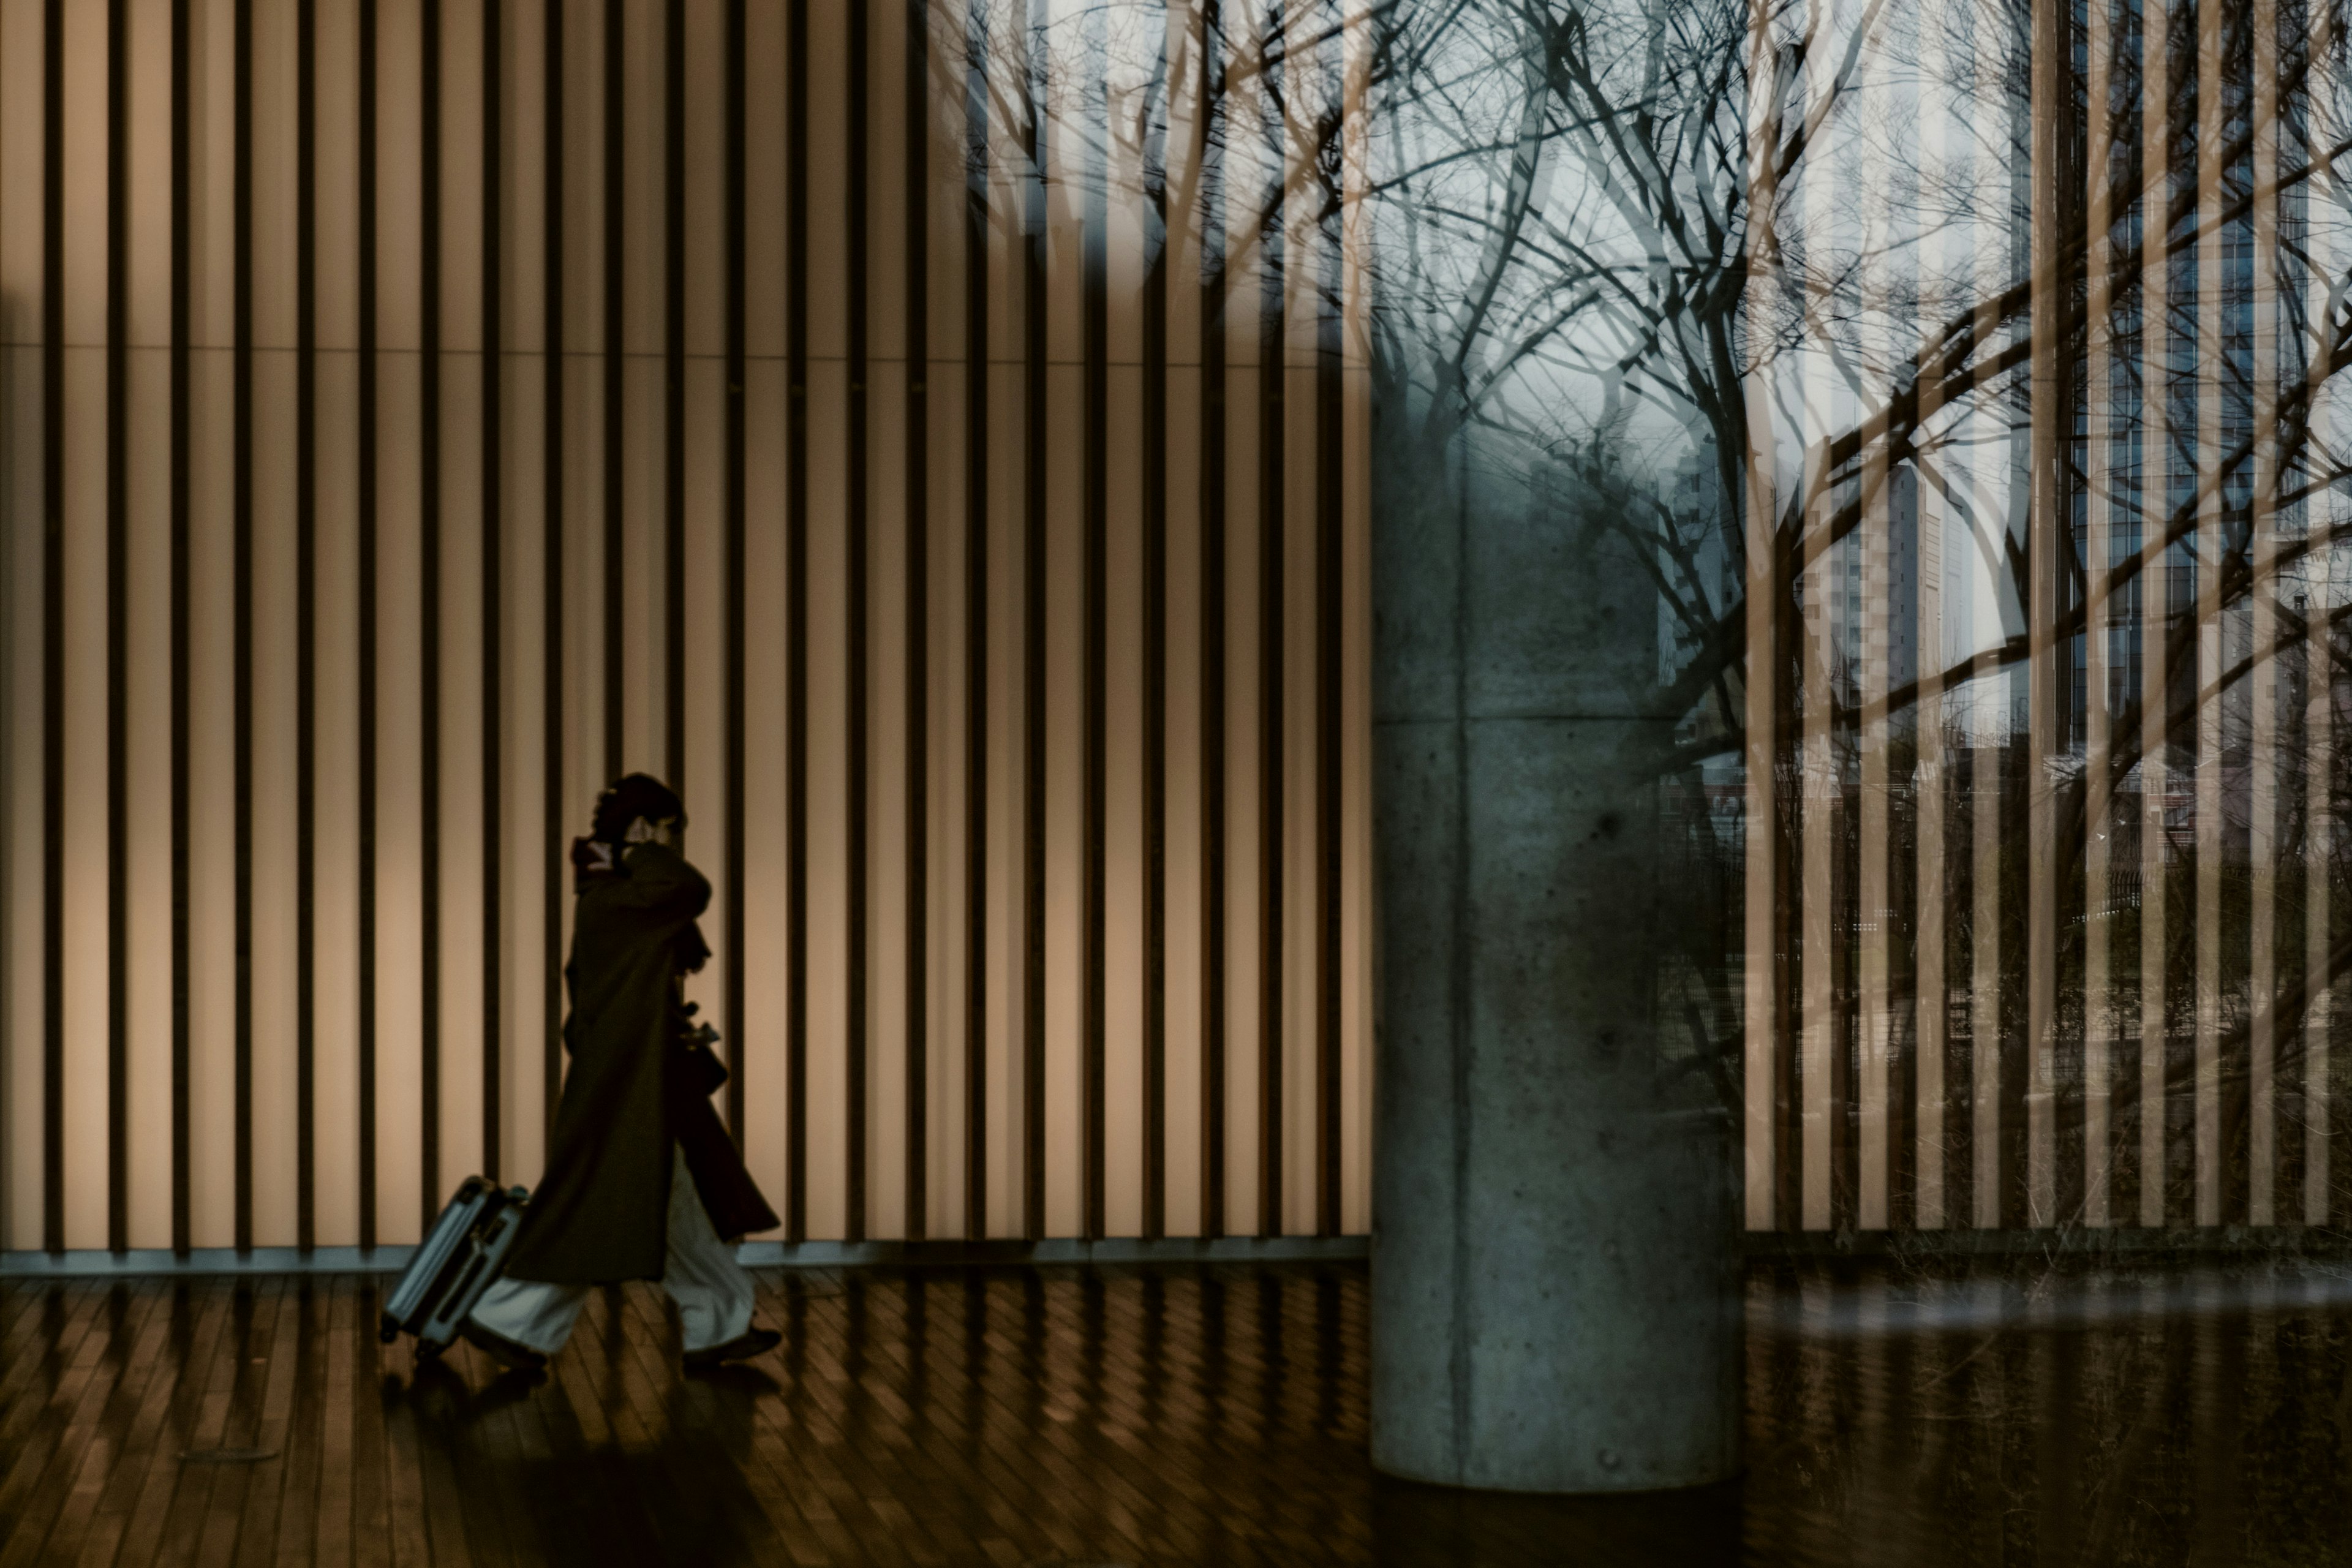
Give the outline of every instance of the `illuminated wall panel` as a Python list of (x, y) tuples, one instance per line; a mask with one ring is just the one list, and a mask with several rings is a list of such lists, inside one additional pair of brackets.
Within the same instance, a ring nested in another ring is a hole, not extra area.
[[(558, 1084), (568, 844), (604, 779), (645, 768), (682, 787), (718, 956), (690, 989), (725, 1031), (736, 1073), (721, 1101), (794, 1239), (1360, 1233), (1368, 1227), (1369, 929), (1361, 274), (1323, 216), (1314, 142), (1339, 135), (1351, 41), (1332, 5), (1203, 7), (892, 0), (0, 0), (0, 548), (5, 603), (0, 1240), (18, 1249), (401, 1244), (468, 1172), (534, 1180)], [(1318, 111), (1286, 126), (1267, 110), (1266, 60)]]

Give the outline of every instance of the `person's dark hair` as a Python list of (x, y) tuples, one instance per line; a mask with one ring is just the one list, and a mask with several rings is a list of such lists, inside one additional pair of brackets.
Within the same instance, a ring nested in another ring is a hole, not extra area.
[(594, 810), (591, 838), (612, 844), (621, 844), (633, 823), (641, 817), (656, 824), (675, 822), (682, 826), (686, 817), (681, 798), (662, 782), (644, 773), (627, 774), (600, 793)]

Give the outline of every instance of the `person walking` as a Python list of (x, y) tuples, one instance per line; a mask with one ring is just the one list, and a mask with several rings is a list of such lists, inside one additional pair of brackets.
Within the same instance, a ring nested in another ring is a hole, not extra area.
[(565, 977), (570, 1005), (562, 1037), (570, 1060), (542, 1179), (530, 1200), (503, 1277), (490, 1287), (460, 1330), (465, 1339), (509, 1368), (538, 1368), (565, 1342), (592, 1285), (657, 1278), (678, 1307), (688, 1368), (757, 1357), (781, 1342), (777, 1331), (753, 1325), (754, 1284), (730, 1251), (735, 1239), (779, 1225), (709, 1098), (726, 1070), (689, 1036), (680, 984), (710, 956), (696, 921), (710, 900), (710, 884), (677, 849), (686, 816), (678, 795), (649, 774), (630, 773), (600, 795), (590, 836), (573, 842), (575, 926)]

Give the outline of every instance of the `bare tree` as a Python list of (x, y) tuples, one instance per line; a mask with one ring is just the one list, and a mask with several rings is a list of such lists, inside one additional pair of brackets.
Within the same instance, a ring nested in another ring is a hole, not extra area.
[[(2339, 170), (2351, 127), (2344, 23), (2335, 3), (2040, 9), (2021, 0), (1455, 0), (1380, 14), (1375, 176), (1381, 497), (1402, 507), (1471, 451), (1490, 482), (1574, 500), (1587, 526), (1612, 531), (1652, 581), (1680, 645), (1651, 698), (1690, 714), (1671, 749), (1643, 763), (1667, 777), (1745, 748), (1751, 683), (1773, 682), (1780, 823), (1748, 826), (1796, 842), (1797, 715), (1821, 705), (1845, 791), (1865, 725), (1889, 727), (1895, 791), (1950, 787), (1919, 763), (1926, 725), (1947, 753), (2029, 741), (2009, 714), (2008, 672), (2070, 667), (2085, 639), (2147, 636), (2171, 679), (2143, 691), (2126, 651), (2112, 689), (2074, 696), (2059, 672), (2039, 697), (2055, 747), (2005, 765), (2053, 779), (2055, 841), (2037, 850), (2022, 809), (2003, 816), (1996, 919), (2022, 931), (2032, 856), (2064, 868), (2060, 907), (2111, 917), (2113, 949), (2143, 963), (2137, 904), (2083, 880), (2088, 836), (2130, 826), (2126, 796), (2168, 832), (2162, 805), (2141, 798), (2147, 742), (2234, 771), (2205, 843), (2238, 844), (2248, 828), (2248, 693), (2265, 681), (2282, 720), (2272, 879), (2257, 885), (2234, 847), (2198, 915), (2194, 832), (2140, 897), (2182, 905), (2153, 962), (2189, 973), (2200, 919), (2243, 933), (2261, 900), (2280, 956), (2261, 995), (2239, 958), (2222, 977), (2230, 1062), (2263, 1018), (2292, 1064), (2309, 998), (2352, 965), (2352, 939), (2322, 942), (2303, 964), (2305, 862), (2352, 881), (2329, 825), (2343, 819), (2341, 770), (2305, 780), (2306, 708), (2332, 724), (2347, 605), (2323, 563), (2349, 527), (2338, 370), (2352, 358), (2352, 224)], [(1853, 641), (1806, 630), (1804, 600), (1858, 533), (1896, 506), (1935, 507), (1980, 587), (1981, 622), (1865, 692)], [(2062, 1024), (2079, 1041), (2092, 1026), (2078, 931), (2056, 932)], [(1714, 468), (1699, 508), (1661, 495), (1661, 473), (1677, 449)], [(1772, 666), (1752, 667), (1749, 595), (1770, 595)], [(1728, 1042), (1740, 1020), (1720, 986), (1693, 1035)], [(2115, 543), (2094, 562), (2079, 518), (2097, 506)], [(2090, 705), (2105, 704), (2095, 755), (2078, 732)], [(1851, 942), (1852, 889), (1843, 890), (1836, 941)], [(1718, 868), (1707, 896), (1735, 898)]]

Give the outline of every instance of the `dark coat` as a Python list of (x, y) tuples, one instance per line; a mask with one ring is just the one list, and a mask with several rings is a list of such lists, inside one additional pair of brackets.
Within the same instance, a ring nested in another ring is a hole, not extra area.
[(518, 1279), (573, 1283), (658, 1278), (664, 1273), (673, 1142), (681, 1148), (703, 1204), (722, 1239), (772, 1228), (780, 1223), (761, 1195), (706, 1093), (697, 1093), (681, 1037), (677, 978), (708, 953), (695, 922), (711, 896), (709, 882), (676, 852), (651, 843), (635, 846), (616, 864), (607, 846), (584, 844), (576, 854), (575, 931), (565, 974), (572, 1006), (562, 1034), (571, 1064), (561, 1097), (544, 1176), (530, 1199), (506, 1274)]

